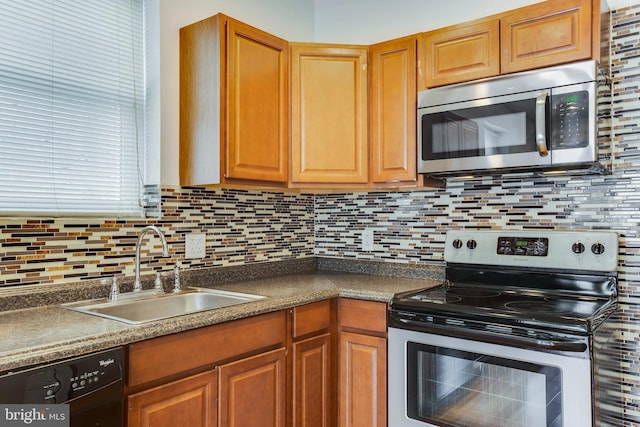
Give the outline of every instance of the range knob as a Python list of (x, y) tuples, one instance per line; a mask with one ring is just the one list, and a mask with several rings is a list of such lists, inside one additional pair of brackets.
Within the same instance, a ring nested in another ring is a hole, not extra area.
[(585, 247), (583, 243), (579, 242), (575, 242), (572, 246), (572, 249), (573, 253), (577, 254), (581, 254), (584, 253), (585, 249)]
[(595, 243), (591, 246), (591, 250), (593, 254), (598, 255), (603, 254), (605, 251), (605, 246), (601, 243)]
[(476, 248), (477, 246), (477, 242), (475, 240), (471, 239), (469, 240), (468, 240), (466, 244), (467, 248), (472, 250)]
[(458, 239), (455, 239), (452, 243), (454, 248), (459, 249), (461, 248), (463, 243), (462, 240)]

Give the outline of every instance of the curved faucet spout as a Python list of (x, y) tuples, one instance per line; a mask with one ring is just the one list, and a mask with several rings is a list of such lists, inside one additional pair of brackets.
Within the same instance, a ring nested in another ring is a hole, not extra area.
[(140, 233), (136, 244), (135, 253), (135, 277), (133, 289), (134, 292), (141, 290), (140, 273), (140, 257), (141, 247), (142, 241), (147, 232), (152, 231), (161, 239), (163, 248), (163, 252), (162, 257), (169, 257), (167, 241), (164, 235), (156, 225), (150, 225), (143, 228)]

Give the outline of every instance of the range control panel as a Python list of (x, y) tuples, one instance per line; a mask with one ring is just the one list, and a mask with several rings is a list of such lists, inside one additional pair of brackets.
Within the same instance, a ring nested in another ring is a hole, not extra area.
[(452, 263), (515, 266), (586, 271), (616, 271), (618, 263), (618, 236), (616, 232), (600, 231), (579, 232), (575, 231), (526, 231), (504, 230), (479, 231), (469, 230), (449, 230), (445, 244), (445, 261)]
[(497, 250), (497, 254), (502, 255), (525, 256), (548, 256), (548, 238), (511, 237), (503, 237), (498, 237)]

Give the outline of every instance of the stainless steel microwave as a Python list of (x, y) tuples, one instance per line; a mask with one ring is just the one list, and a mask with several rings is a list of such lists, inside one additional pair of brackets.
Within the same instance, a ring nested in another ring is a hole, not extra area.
[(567, 171), (580, 171), (588, 173), (609, 173), (607, 161), (601, 154), (599, 147), (608, 137), (598, 130), (609, 126), (601, 126), (610, 112), (610, 83), (596, 61), (585, 61), (565, 65), (501, 76), (422, 91), (418, 93), (418, 172), (435, 176), (490, 175), (504, 172), (538, 170), (550, 172)]

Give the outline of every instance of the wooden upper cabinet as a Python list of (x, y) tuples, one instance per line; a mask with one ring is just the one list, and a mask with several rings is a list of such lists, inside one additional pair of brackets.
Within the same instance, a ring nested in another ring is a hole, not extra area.
[(288, 42), (234, 20), (227, 20), (227, 103), (228, 107), (227, 122), (226, 161), (225, 178), (264, 181), (287, 182), (288, 175)]
[(367, 104), (368, 81), (367, 74), (367, 48), (358, 46), (291, 43), (291, 185), (308, 183), (321, 184), (368, 184)]
[[(592, 0), (554, 0), (538, 3), (518, 9), (511, 13), (507, 13), (501, 16), (501, 67), (502, 73), (509, 73), (591, 58), (593, 53), (597, 56), (600, 52), (592, 52), (593, 37), (599, 36), (599, 28), (592, 28), (592, 24), (600, 21), (592, 17)], [(595, 0), (593, 4), (598, 6), (593, 12), (598, 19), (600, 16), (599, 1)]]
[(223, 15), (216, 15), (180, 29), (180, 180), (182, 185), (198, 185), (250, 181), (287, 183), (288, 172), (288, 42)]
[(498, 19), (490, 19), (452, 26), (424, 33), (422, 37), (420, 51), (420, 68), (422, 72), (421, 89), (494, 76), (500, 74), (500, 23)]
[(371, 161), (371, 180), (373, 184), (405, 182), (415, 182), (417, 178), (417, 133), (416, 129), (417, 83), (417, 41), (414, 36), (373, 45), (369, 49), (370, 87), (370, 127), (369, 142)]

